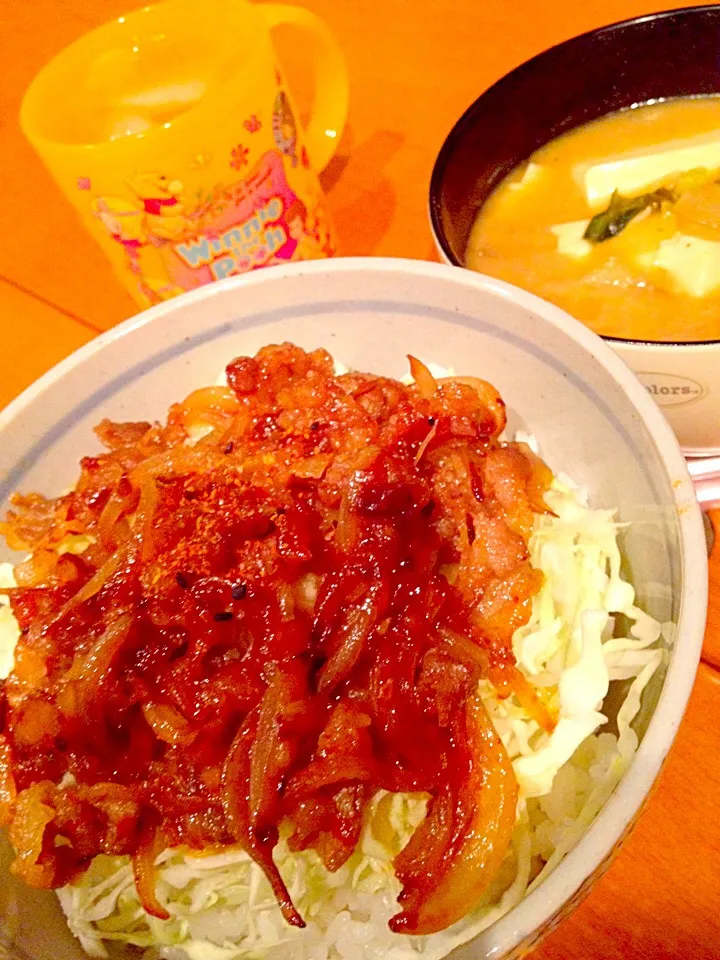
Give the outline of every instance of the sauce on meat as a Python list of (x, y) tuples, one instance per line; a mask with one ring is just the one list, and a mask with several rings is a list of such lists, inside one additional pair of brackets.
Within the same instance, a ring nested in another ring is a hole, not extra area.
[(492, 386), (470, 377), (438, 382), (413, 359), (414, 386), (357, 372), (335, 377), (330, 355), (283, 344), (228, 364), (228, 387), (205, 387), (171, 408), (166, 425), (101, 423), (96, 431), (107, 452), (83, 459), (76, 489), (62, 497), (18, 496), (2, 528), (11, 547), (32, 552), (16, 569), (17, 587), (7, 591), (21, 630), (14, 669), (4, 686), (0, 724), (0, 813), (17, 853), (13, 871), (34, 887), (55, 887), (73, 881), (98, 853), (131, 855), (142, 904), (157, 917), (168, 916), (154, 894), (153, 859), (163, 847), (183, 845), (198, 851), (240, 843), (265, 871), (288, 922), (302, 925), (272, 858), (281, 823), (289, 824), (292, 850), (314, 849), (330, 871), (345, 863), (357, 843), (367, 802), (380, 790), (422, 792), (430, 796), (427, 815), (394, 865), (403, 888), (393, 930), (426, 934), (450, 925), (473, 908), (507, 851), (515, 818), (517, 783), (476, 690), (482, 676), (504, 693), (516, 690), (545, 727), (553, 720), (523, 687), (512, 656), (511, 635), (527, 618), (542, 575), (529, 564), (527, 542), (551, 473), (526, 447), (497, 440), (505, 424), (504, 405)]

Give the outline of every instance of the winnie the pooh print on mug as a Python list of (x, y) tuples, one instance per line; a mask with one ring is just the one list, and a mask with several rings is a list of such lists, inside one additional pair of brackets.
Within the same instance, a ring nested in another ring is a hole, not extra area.
[[(335, 251), (334, 234), (316, 172), (325, 166), (335, 150), (347, 112), (347, 80), (343, 59), (332, 36), (319, 18), (300, 8), (273, 4), (252, 5), (244, 0), (212, 0), (200, 5), (187, 0), (170, 0), (132, 13), (90, 33), (62, 52), (35, 78), (24, 99), (20, 122), (53, 176), (110, 258), (120, 279), (143, 307), (210, 282), (273, 264), (332, 256)], [(282, 23), (296, 27), (298, 39), (310, 39), (316, 78), (312, 117), (303, 130), (274, 54), (271, 30)]]

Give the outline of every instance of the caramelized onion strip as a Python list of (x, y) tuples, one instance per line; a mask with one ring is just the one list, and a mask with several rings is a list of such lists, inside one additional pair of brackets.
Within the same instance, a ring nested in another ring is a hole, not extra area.
[(51, 889), (55, 881), (55, 869), (51, 859), (43, 860), (46, 830), (55, 818), (55, 809), (48, 802), (55, 788), (50, 781), (40, 781), (19, 794), (15, 806), (14, 817), (9, 830), (9, 839), (17, 854), (10, 871), (29, 885), (42, 889)]
[(431, 427), (421, 444), (415, 457), (415, 464), (417, 465), (421, 460), (428, 447), (432, 442), (436, 435), (438, 430), (438, 422), (436, 421)]
[(56, 551), (44, 549), (35, 550), (34, 554), (14, 567), (14, 576), (18, 587), (25, 588), (39, 586), (47, 582), (52, 575), (58, 563), (59, 557)]
[(509, 684), (518, 701), (523, 709), (544, 731), (551, 733), (555, 728), (557, 721), (539, 697), (537, 692), (522, 673), (517, 668), (510, 666), (502, 669), (507, 671)]
[(59, 709), (68, 716), (79, 716), (85, 711), (92, 700), (100, 695), (104, 678), (110, 668), (113, 660), (125, 641), (132, 625), (132, 620), (129, 614), (122, 614), (108, 626), (86, 654), (77, 657), (65, 676), (65, 683), (59, 692), (57, 701)]
[(347, 677), (355, 665), (362, 651), (366, 641), (376, 621), (377, 591), (371, 591), (360, 606), (351, 607), (346, 613), (336, 638), (337, 648), (324, 665), (318, 680), (318, 691), (323, 694), (328, 694)]
[(151, 702), (142, 705), (144, 716), (157, 738), (171, 745), (181, 744), (187, 745), (193, 742), (198, 734), (191, 729), (187, 720), (174, 708), (168, 704)]
[[(460, 836), (448, 845), (440, 869), (420, 875), (416, 867), (401, 854), (396, 860), (396, 871), (401, 880), (408, 879), (400, 898), (403, 909), (390, 920), (391, 929), (398, 933), (426, 935), (442, 930), (464, 917), (475, 907), (495, 875), (508, 849), (515, 822), (517, 795), (517, 784), (509, 758), (494, 728), (480, 697), (477, 693), (467, 701), (467, 728), (472, 758), (470, 775), (462, 790), (462, 802), (471, 806), (471, 814)], [(422, 838), (423, 823), (415, 833)]]
[(116, 488), (111, 495), (104, 507), (98, 521), (98, 534), (101, 545), (108, 551), (113, 551), (117, 546), (118, 539), (116, 535), (116, 528), (120, 519), (129, 508), (129, 498)]
[(91, 578), (60, 610), (48, 626), (52, 627), (57, 625), (71, 611), (97, 594), (127, 558), (127, 550), (122, 548), (111, 555), (108, 559), (96, 572)]
[(140, 557), (143, 562), (147, 563), (153, 558), (155, 550), (155, 514), (159, 499), (159, 492), (155, 480), (150, 476), (143, 473), (140, 485), (140, 498), (134, 521), (133, 531), (140, 546)]
[(480, 647), (471, 640), (448, 629), (444, 628), (439, 631), (439, 636), (445, 646), (454, 658), (483, 673), (487, 671), (490, 661), (487, 651)]
[(164, 845), (160, 835), (156, 834), (152, 840), (139, 848), (131, 857), (132, 869), (136, 887), (141, 904), (146, 913), (160, 920), (170, 920), (170, 914), (157, 898), (156, 888), (157, 876), (156, 860), (158, 853), (162, 850)]
[(408, 356), (411, 374), (421, 397), (428, 399), (432, 397), (436, 392), (438, 383), (428, 368), (424, 363), (413, 356)]
[(293, 904), (286, 886), (272, 857), (273, 837), (268, 844), (260, 841), (250, 822), (249, 788), (251, 749), (257, 733), (258, 721), (258, 711), (253, 711), (248, 716), (235, 737), (228, 753), (223, 767), (221, 783), (221, 796), (227, 824), (231, 833), (261, 868), (265, 874), (286, 920), (291, 926), (304, 927), (305, 923)]
[(12, 822), (14, 808), (17, 797), (17, 791), (12, 769), (12, 751), (11, 746), (6, 737), (0, 733), (0, 826), (7, 826)]

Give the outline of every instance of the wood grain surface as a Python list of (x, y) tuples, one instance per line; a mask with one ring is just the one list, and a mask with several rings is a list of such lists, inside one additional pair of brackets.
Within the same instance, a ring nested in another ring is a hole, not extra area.
[[(427, 215), (428, 181), (436, 153), (453, 122), (481, 91), (514, 66), (548, 46), (592, 27), (678, 4), (632, 0), (374, 0), (306, 0), (303, 4), (323, 17), (337, 36), (347, 59), (351, 80), (351, 105), (348, 125), (335, 158), (321, 177), (337, 224), (342, 255), (384, 255), (435, 259)], [(4, 0), (0, 5), (0, 36), (6, 38), (0, 99), (0, 182), (4, 201), (0, 229), (0, 314), (3, 338), (0, 353), (0, 408), (41, 373), (99, 332), (133, 314), (136, 308), (19, 131), (17, 116), (22, 93), (42, 64), (81, 33), (126, 11), (132, 0)], [(540, 960), (707, 960), (720, 954), (720, 550), (711, 557), (710, 600), (704, 658), (686, 717), (656, 790), (639, 824), (608, 872), (577, 911), (531, 956)], [(283, 36), (279, 41), (286, 71), (301, 99), (310, 95), (301, 52)], [(720, 516), (712, 517), (720, 535)]]

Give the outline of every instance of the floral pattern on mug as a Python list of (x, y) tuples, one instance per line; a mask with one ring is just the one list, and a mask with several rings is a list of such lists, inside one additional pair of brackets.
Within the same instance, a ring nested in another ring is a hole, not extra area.
[(235, 169), (239, 169), (248, 164), (248, 159), (249, 149), (241, 144), (237, 144), (232, 150), (231, 153), (230, 166)]

